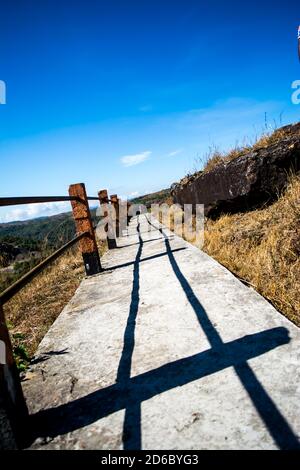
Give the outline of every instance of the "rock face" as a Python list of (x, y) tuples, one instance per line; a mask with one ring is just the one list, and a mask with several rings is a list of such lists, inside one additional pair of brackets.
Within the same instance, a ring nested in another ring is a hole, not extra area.
[(172, 185), (171, 192), (175, 203), (182, 204), (205, 204), (205, 216), (214, 218), (223, 213), (232, 213), (251, 209), (273, 201), (285, 187), (290, 173), (300, 171), (300, 123), (285, 127), (279, 130), (283, 136), (279, 141), (266, 147), (256, 148), (237, 158), (219, 165), (208, 172), (201, 172)]

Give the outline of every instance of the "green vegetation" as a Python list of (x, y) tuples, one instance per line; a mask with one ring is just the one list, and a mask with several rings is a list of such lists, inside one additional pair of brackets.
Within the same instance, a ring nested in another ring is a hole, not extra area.
[(16, 334), (12, 334), (13, 344), (14, 342), (13, 352), (17, 367), (19, 371), (24, 371), (27, 367), (31, 359), (25, 345), (22, 341), (26, 339), (25, 338), (23, 334), (19, 333), (14, 333)]
[[(75, 224), (71, 212), (68, 212), (48, 217), (44, 217), (25, 221), (0, 224), (0, 242), (12, 243), (13, 245), (28, 249), (30, 251), (43, 248), (57, 248), (68, 241), (75, 236)], [(94, 222), (96, 219), (96, 209), (91, 209), (91, 214)]]
[(18, 246), (30, 249), (31, 248), (36, 249), (36, 245), (39, 245), (38, 248), (47, 247), (57, 248), (59, 244), (64, 243), (73, 236), (75, 235), (75, 228), (71, 213), (67, 213), (65, 214), (61, 214), (50, 217), (40, 218), (22, 222), (16, 222), (5, 224), (0, 224), (0, 241), (11, 243)]
[[(71, 212), (45, 217), (25, 221), (0, 224), (0, 269), (10, 267), (11, 269), (0, 270), (0, 292), (4, 290), (52, 252), (73, 238), (76, 234), (74, 221)], [(91, 213), (94, 224), (96, 221), (96, 209), (92, 209)]]

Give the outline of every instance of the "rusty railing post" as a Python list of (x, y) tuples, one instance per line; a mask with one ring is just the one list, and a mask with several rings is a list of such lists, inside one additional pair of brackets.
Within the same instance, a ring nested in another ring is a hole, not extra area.
[(104, 229), (107, 233), (107, 241), (108, 249), (113, 249), (117, 247), (114, 230), (110, 218), (109, 208), (108, 206), (109, 202), (108, 197), (108, 193), (106, 189), (105, 189), (98, 191), (99, 202), (100, 200), (100, 205), (103, 206), (103, 217), (105, 218), (109, 218), (109, 222), (105, 225)]
[(8, 330), (6, 324), (2, 305), (0, 303), (0, 450), (13, 450), (21, 447), (25, 436), (26, 424), (28, 413), (26, 403), (23, 394), (19, 376), (13, 354), (13, 352)]
[(96, 274), (102, 271), (99, 254), (92, 222), (87, 197), (84, 183), (79, 183), (70, 185), (69, 190), (69, 195), (77, 197), (79, 199), (71, 201), (71, 202), (76, 229), (78, 235), (85, 232), (88, 234), (79, 241), (86, 273), (86, 274), (91, 275)]
[(111, 195), (110, 199), (112, 203), (115, 210), (115, 218), (116, 234), (117, 239), (120, 235), (119, 215), (119, 200), (117, 195), (115, 194), (116, 195)]

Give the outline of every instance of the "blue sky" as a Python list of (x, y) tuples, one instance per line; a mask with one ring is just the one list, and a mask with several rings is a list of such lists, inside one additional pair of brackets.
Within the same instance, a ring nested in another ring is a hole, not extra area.
[[(277, 0), (255, 2), (142, 0), (138, 1), (64, 0), (7, 0), (0, 3), (0, 79), (6, 82), (6, 105), (0, 105), (0, 196), (51, 195), (65, 195), (70, 183), (85, 182), (89, 195), (95, 195), (99, 189), (105, 188), (122, 196), (141, 194), (166, 187), (193, 169), (197, 158), (205, 154), (210, 146), (217, 146), (224, 150), (260, 134), (265, 124), (265, 112), (269, 127), (299, 120), (300, 107), (291, 103), (291, 83), (300, 77), (300, 69), (297, 54), (297, 27), (300, 22), (298, 2)], [(69, 204), (51, 204), (0, 209), (0, 222), (49, 214), (69, 209)]]

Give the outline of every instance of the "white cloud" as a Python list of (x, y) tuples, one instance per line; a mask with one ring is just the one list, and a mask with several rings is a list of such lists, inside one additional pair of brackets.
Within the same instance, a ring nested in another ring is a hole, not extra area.
[(139, 191), (135, 191), (129, 194), (129, 196), (130, 198), (135, 197), (139, 195)]
[(182, 148), (175, 150), (167, 154), (167, 156), (171, 157), (174, 156), (175, 156), (183, 152), (185, 150)]
[(136, 165), (141, 163), (147, 159), (148, 159), (152, 152), (150, 151), (145, 151), (143, 152), (138, 154), (122, 156), (120, 160), (125, 167), (128, 167)]
[(118, 196), (121, 200), (125, 201), (129, 199), (131, 199), (138, 196), (140, 194), (139, 191), (134, 191), (128, 194), (123, 194)]
[(18, 221), (31, 219), (44, 216), (49, 216), (64, 212), (70, 211), (71, 207), (69, 202), (52, 202), (48, 203), (29, 204), (22, 206), (16, 206), (12, 209), (6, 212), (2, 215), (0, 215), (0, 222), (5, 223), (14, 221)]

